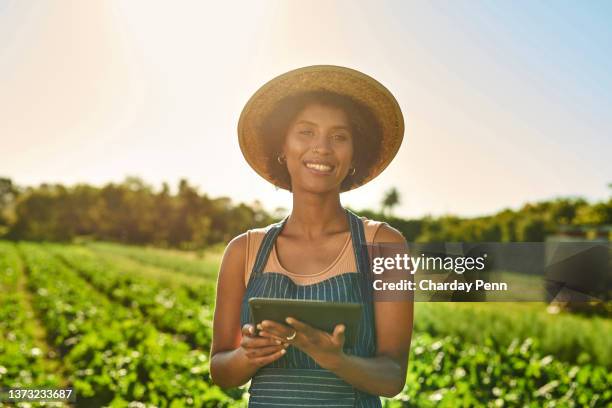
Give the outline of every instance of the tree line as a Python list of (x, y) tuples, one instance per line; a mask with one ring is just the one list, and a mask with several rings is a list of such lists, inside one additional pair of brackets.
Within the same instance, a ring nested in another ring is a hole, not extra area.
[(186, 249), (202, 248), (221, 242), (226, 242), (247, 229), (267, 225), (275, 219), (258, 205), (235, 204), (227, 197), (213, 198), (201, 193), (184, 179), (179, 182), (177, 192), (172, 194), (167, 183), (158, 191), (138, 178), (129, 177), (120, 183), (109, 183), (101, 187), (79, 184), (69, 187), (59, 184), (42, 184), (36, 187), (21, 188), (5, 178), (0, 180), (0, 231), (5, 238), (19, 240), (67, 241), (79, 237), (141, 245), (145, 244)]
[[(187, 249), (203, 248), (220, 243), (226, 243), (233, 237), (249, 229), (267, 225), (280, 219), (283, 209), (269, 213), (257, 202), (251, 204), (235, 203), (226, 197), (211, 198), (186, 181), (181, 179), (174, 194), (166, 182), (158, 191), (137, 177), (129, 177), (120, 183), (109, 183), (101, 187), (84, 184), (69, 186), (58, 184), (43, 184), (33, 187), (16, 186), (9, 178), (0, 178), (0, 237), (16, 240), (68, 241), (80, 237), (142, 245), (146, 244)], [(594, 227), (612, 225), (612, 200), (591, 203), (580, 197), (560, 198), (528, 204), (517, 210), (506, 209), (490, 216), (467, 218), (450, 215), (438, 217), (427, 216), (419, 219), (405, 219), (393, 216), (391, 210), (399, 201), (399, 193), (392, 188), (382, 199), (381, 210), (358, 210), (359, 214), (374, 219), (386, 221), (403, 233), (409, 242), (537, 242), (567, 226)]]
[(569, 231), (580, 231), (586, 239), (595, 238), (595, 233), (599, 231), (599, 237), (605, 234), (604, 238), (612, 241), (612, 197), (606, 201), (591, 203), (581, 197), (563, 197), (555, 199), (525, 204), (518, 210), (505, 209), (494, 214), (480, 217), (467, 218), (451, 215), (435, 217), (429, 216), (409, 220), (393, 216), (384, 211), (379, 212), (364, 210), (359, 213), (364, 216), (385, 221), (402, 232), (409, 242), (544, 242), (547, 236)]

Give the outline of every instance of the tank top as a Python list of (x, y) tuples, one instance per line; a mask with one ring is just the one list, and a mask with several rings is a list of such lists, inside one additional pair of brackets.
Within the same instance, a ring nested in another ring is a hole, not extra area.
[[(369, 280), (369, 265), (364, 224), (368, 225), (369, 234), (373, 237), (380, 223), (369, 223), (346, 209), (350, 230), (350, 238), (334, 263), (308, 284), (297, 284), (294, 276), (288, 274), (273, 257), (270, 261), (276, 239), (285, 224), (286, 219), (267, 228), (257, 248), (257, 252), (248, 278), (241, 308), (241, 325), (252, 322), (248, 299), (252, 297), (260, 297), (330, 301), (335, 302), (353, 302), (363, 304), (362, 316), (354, 345), (344, 347), (345, 353), (362, 357), (374, 357), (376, 350), (376, 342), (371, 287)], [(331, 406), (336, 407), (381, 408), (380, 398), (356, 389), (330, 371), (319, 366), (310, 356), (291, 345), (284, 356), (258, 370), (251, 380), (249, 407), (312, 407)], [(345, 253), (352, 259), (353, 270), (340, 270), (340, 265), (349, 265)]]
[[(323, 270), (313, 274), (297, 274), (285, 269), (280, 262), (277, 254), (276, 245), (272, 245), (270, 255), (263, 269), (263, 273), (272, 272), (278, 272), (288, 276), (297, 284), (301, 285), (314, 284), (337, 275), (348, 272), (356, 271), (355, 259), (351, 245), (351, 234), (349, 233), (339, 253), (335, 259), (328, 267)], [(257, 254), (265, 235), (274, 224), (267, 227), (248, 230), (246, 234), (246, 242), (245, 273), (244, 277), (245, 287), (247, 286), (255, 261)], [(378, 221), (370, 220), (364, 217), (360, 217), (363, 222), (366, 242), (373, 242), (376, 234), (378, 230), (383, 223)]]

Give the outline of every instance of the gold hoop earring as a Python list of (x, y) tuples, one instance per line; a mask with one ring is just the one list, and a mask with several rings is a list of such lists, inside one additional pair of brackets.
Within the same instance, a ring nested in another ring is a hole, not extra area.
[(353, 176), (356, 172), (356, 168), (354, 167), (350, 169), (349, 174), (351, 176)]
[(277, 161), (280, 165), (284, 165), (285, 164), (285, 160), (286, 160), (284, 156), (279, 155), (278, 157), (277, 155)]

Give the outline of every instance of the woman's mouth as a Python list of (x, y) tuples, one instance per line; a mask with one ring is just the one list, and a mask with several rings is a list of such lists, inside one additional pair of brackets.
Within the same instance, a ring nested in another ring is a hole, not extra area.
[(317, 174), (331, 174), (335, 167), (335, 166), (332, 165), (328, 163), (316, 162), (304, 162), (305, 167)]

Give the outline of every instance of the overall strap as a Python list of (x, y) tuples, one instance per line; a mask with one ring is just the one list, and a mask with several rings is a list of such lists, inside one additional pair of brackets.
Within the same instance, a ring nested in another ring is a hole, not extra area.
[(268, 259), (277, 237), (281, 231), (288, 217), (286, 217), (281, 221), (272, 225), (266, 233), (264, 237), (258, 250), (255, 262), (249, 280), (254, 276), (262, 273)]
[(347, 209), (346, 210), (349, 221), (351, 236), (357, 269), (357, 271), (360, 275), (362, 300), (367, 303), (371, 302), (372, 296), (372, 288), (371, 284), (369, 262), (364, 227), (362, 220), (355, 214)]

